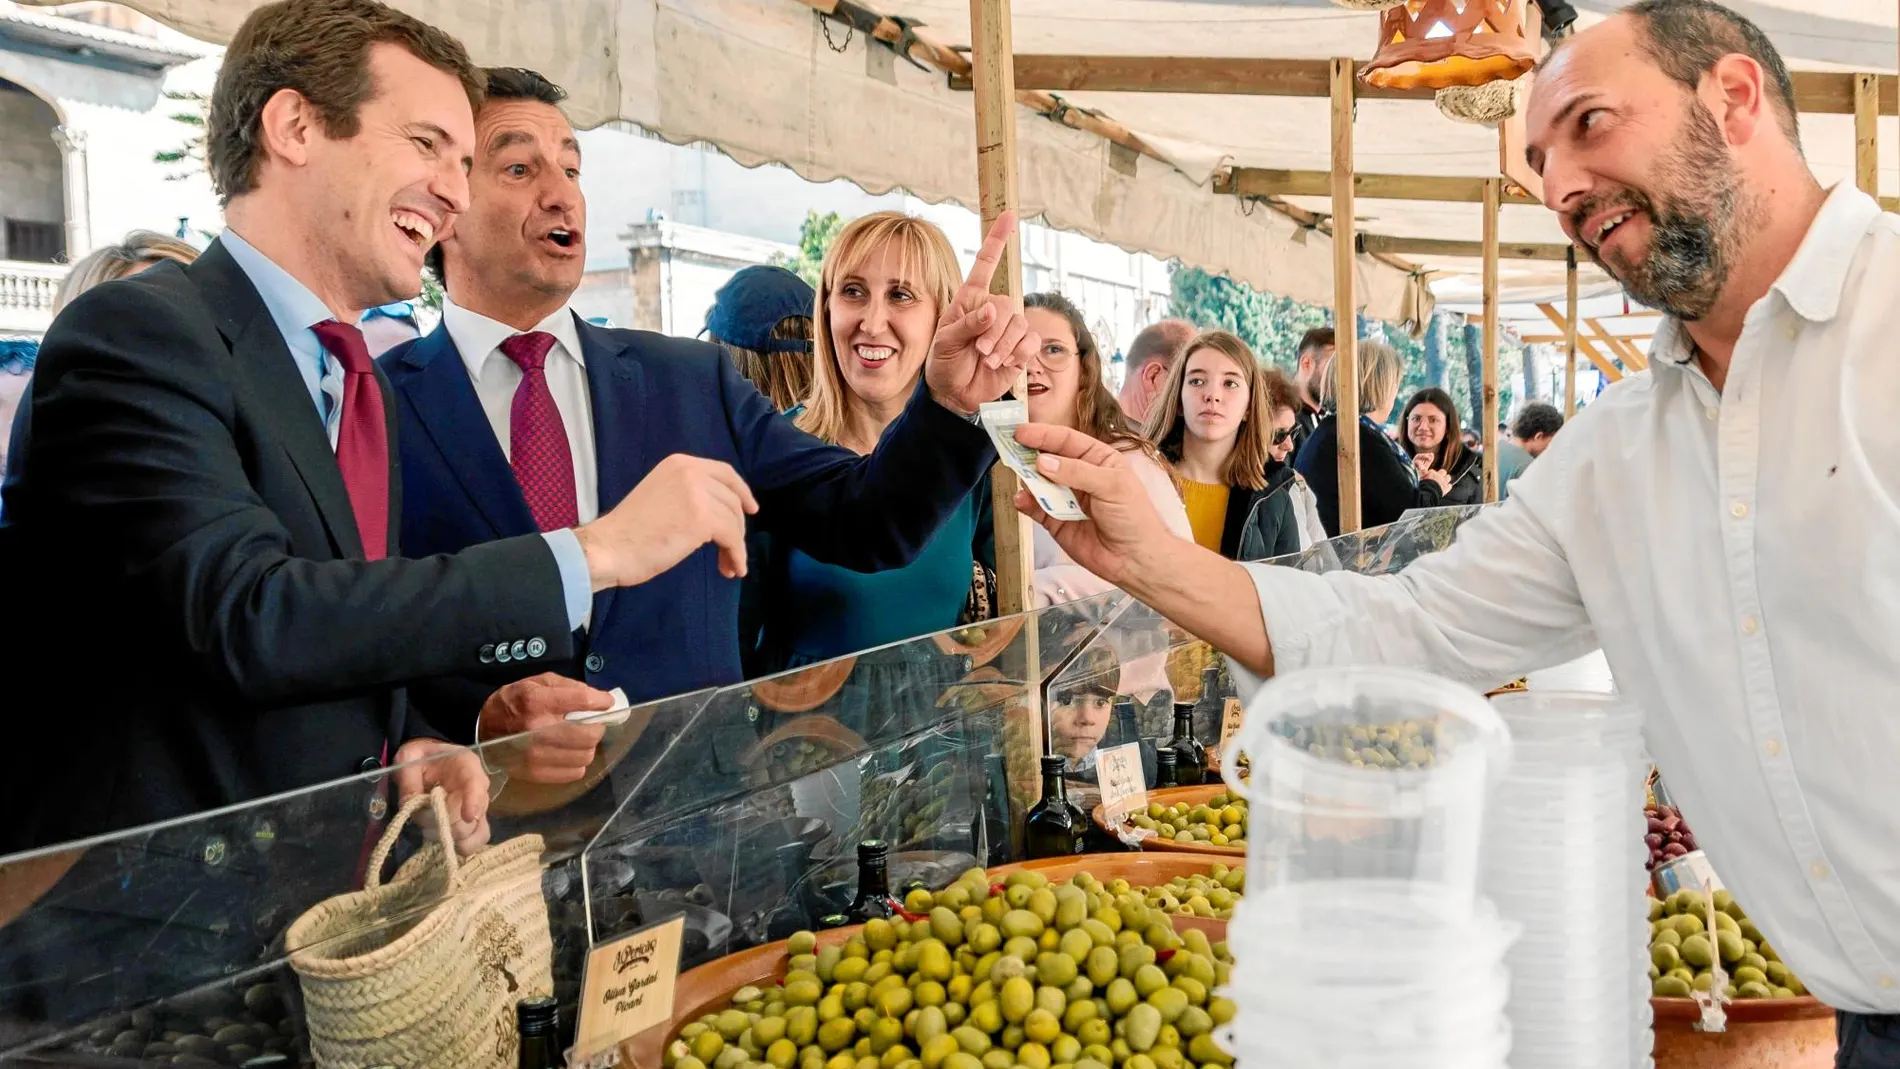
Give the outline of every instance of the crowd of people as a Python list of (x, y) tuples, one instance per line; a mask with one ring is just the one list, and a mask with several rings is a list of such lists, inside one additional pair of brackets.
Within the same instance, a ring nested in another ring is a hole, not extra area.
[[(87, 627), (83, 591), (111, 597), (139, 650), (109, 686), (127, 697), (94, 762), (107, 787), (72, 805), (33, 762), (8, 781), (23, 814), (5, 830), (20, 847), (176, 815), (428, 755), (448, 755), (408, 787), (439, 780), (462, 798), (463, 839), (482, 836), (481, 766), (452, 757), (455, 747), (605, 707), (614, 688), (636, 703), (853, 653), (992, 616), (997, 602), (989, 442), (972, 415), (1026, 375), (1029, 419), (1090, 436), (1123, 454), (1169, 533), (1239, 561), (1296, 553), (1338, 530), (1331, 330), (1308, 332), (1289, 378), (1231, 333), (1165, 319), (1131, 339), (1118, 397), (1085, 313), (1059, 292), (1031, 294), (1019, 309), (987, 289), (1013, 216), (1000, 221), (966, 276), (946, 235), (926, 220), (886, 211), (851, 221), (826, 251), (816, 289), (777, 266), (743, 269), (717, 294), (700, 341), (601, 327), (570, 307), (586, 262), (581, 150), (557, 87), (531, 69), (476, 69), (454, 39), (372, 0), (261, 7), (231, 43), (211, 101), (206, 163), (225, 202), (227, 228), (207, 249), (142, 231), (73, 265), (13, 428), (0, 514), (9, 581), (22, 591), (70, 574), (79, 587), (20, 601), (23, 642)], [(1459, 413), (1443, 391), (1425, 391), (1406, 406), (1403, 453), (1377, 429), (1390, 416), (1401, 375), (1391, 348), (1366, 340), (1360, 374), (1364, 523), (1387, 523), (1409, 508), (1476, 501), (1473, 452), (1459, 447)], [(1084, 599), (1110, 586), (1039, 528), (1033, 550), (1036, 604)], [(564, 725), (538, 741), (522, 774), (559, 781), (585, 769), (601, 730)], [(425, 268), (444, 292), (440, 324), (420, 337), (415, 304)], [(51, 664), (74, 653), (42, 641)]]
[[(1169, 319), (1133, 338), (1117, 397), (1082, 309), (1053, 292), (1013, 302), (989, 291), (1016, 219), (998, 218), (967, 273), (937, 227), (894, 212), (854, 220), (828, 250), (816, 289), (773, 267), (737, 274), (707, 317), (709, 342), (599, 326), (571, 309), (586, 261), (581, 149), (555, 86), (529, 69), (477, 69), (453, 37), (374, 0), (283, 0), (256, 8), (231, 41), (210, 102), (205, 152), (228, 227), (205, 251), (142, 233), (74, 268), (12, 425), (0, 519), (7, 648), (54, 680), (85, 680), (88, 732), (76, 739), (61, 716), (21, 718), (7, 754), (0, 850), (35, 848), (395, 766), (400, 795), (441, 785), (453, 798), (450, 839), (469, 850), (487, 838), (488, 774), (467, 743), (542, 728), (512, 773), (548, 784), (580, 779), (603, 731), (567, 715), (703, 688), (940, 629), (995, 612), (990, 442), (976, 414), (1026, 375), (1030, 423), (1017, 430), (1045, 476), (1075, 490), (1089, 518), (1054, 520), (1025, 493), (1012, 504), (1036, 521), (1035, 597), (1051, 605), (1118, 585), (1256, 675), (1322, 663), (1411, 665), (1488, 686), (1602, 647), (1699, 830), (1810, 988), (1841, 1009), (1843, 1064), (1896, 1067), (1896, 889), (1879, 829), (1894, 809), (1892, 724), (1868, 717), (1894, 685), (1892, 579), (1894, 461), (1891, 282), (1900, 270), (1900, 224), (1850, 183), (1822, 189), (1801, 155), (1790, 76), (1758, 27), (1710, 0), (1642, 0), (1554, 49), (1525, 108), (1530, 163), (1572, 241), (1664, 320), (1649, 373), (1615, 385), (1568, 432), (1554, 407), (1525, 404), (1494, 446), (1505, 505), (1464, 527), (1456, 544), (1395, 576), (1321, 575), (1242, 563), (1304, 548), (1339, 529), (1338, 442), (1359, 436), (1362, 525), (1483, 498), (1479, 439), (1448, 393), (1429, 387), (1400, 403), (1401, 364), (1389, 345), (1360, 340), (1356, 412), (1341, 412), (1331, 332), (1309, 332), (1289, 378), (1231, 334)], [(425, 260), (446, 293), (441, 325), (414, 337)], [(1111, 696), (1075, 696), (1093, 731)], [(1805, 433), (1766, 436), (1770, 410)]]

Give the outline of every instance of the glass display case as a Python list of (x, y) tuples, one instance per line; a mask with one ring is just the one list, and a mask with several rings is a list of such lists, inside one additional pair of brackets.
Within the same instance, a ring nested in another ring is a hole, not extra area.
[[(1098, 748), (1140, 742), (1150, 777), (1154, 744), (1167, 738), (1174, 702), (1196, 702), (1195, 735), (1212, 747), (1227, 679), (1212, 651), (1128, 596), (1112, 591), (1098, 597), (914, 640), (746, 684), (678, 696), (639, 707), (607, 727), (591, 768), (575, 784), (533, 784), (523, 776), (534, 735), (491, 741), (476, 750), (491, 779), (491, 843), (538, 835), (552, 956), (551, 983), (569, 1030), (587, 948), (659, 920), (685, 914), (684, 968), (815, 926), (850, 906), (857, 885), (856, 844), (871, 838), (888, 843), (891, 891), (944, 884), (968, 868), (1018, 860), (1022, 816), (1039, 795), (1038, 760), (1045, 751), (1063, 755), (1073, 797), (1087, 812)], [(360, 888), (405, 770), (395, 768), (199, 816), (0, 860), (0, 1064), (73, 1066), (311, 1064), (302, 989), (291, 959), (303, 951), (293, 923), (318, 904)], [(1449, 539), (1470, 510), (1441, 510), (1277, 562), (1308, 569), (1390, 570)], [(414, 893), (381, 911), (369, 930), (324, 938), (368, 947), (415, 928), (444, 898), (413, 880)], [(382, 875), (425, 865), (423, 832), (409, 828)], [(1204, 702), (1203, 681), (1220, 689)]]

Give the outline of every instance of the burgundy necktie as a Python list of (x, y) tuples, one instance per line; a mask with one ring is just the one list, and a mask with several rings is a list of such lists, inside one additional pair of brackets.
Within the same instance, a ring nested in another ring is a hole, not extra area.
[(515, 335), (501, 342), (501, 352), (521, 368), (523, 376), (511, 402), (510, 457), (512, 467), (537, 526), (544, 532), (573, 527), (579, 524), (572, 456), (564, 424), (546, 379), (545, 362), (556, 338), (540, 331)]
[(374, 561), (388, 556), (389, 456), (383, 396), (361, 331), (355, 326), (328, 319), (311, 327), (323, 346), (344, 368), (344, 389), (336, 451), (337, 462), (350, 500), (366, 559)]

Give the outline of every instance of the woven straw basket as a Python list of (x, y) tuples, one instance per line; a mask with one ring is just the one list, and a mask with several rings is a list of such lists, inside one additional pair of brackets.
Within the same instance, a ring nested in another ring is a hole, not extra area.
[(519, 1000), (550, 995), (552, 950), (546, 906), (541, 892), (541, 837), (522, 836), (458, 862), (454, 849), (431, 843), (384, 884), (380, 872), (405, 823), (426, 804), (433, 807), (440, 829), (450, 826), (445, 793), (437, 788), (404, 803), (369, 858), (365, 890), (327, 899), (300, 916), (287, 933), (292, 967), (300, 979), (312, 1052), (319, 1069), (362, 1069), (385, 1064), (408, 1069), (513, 1069), (518, 1054), (514, 1006)]

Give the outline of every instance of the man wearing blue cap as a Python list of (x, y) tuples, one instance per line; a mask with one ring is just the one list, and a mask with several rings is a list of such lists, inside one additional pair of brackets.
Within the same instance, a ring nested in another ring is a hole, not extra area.
[[(875, 453), (864, 457), (798, 432), (712, 344), (586, 324), (567, 305), (585, 270), (585, 205), (580, 186), (580, 145), (558, 105), (566, 94), (533, 71), (489, 70), (487, 96), (477, 119), (469, 208), (431, 256), (447, 294), (441, 328), (384, 356), (400, 427), (404, 554), (418, 558), (521, 533), (585, 524), (605, 502), (639, 501), (663, 541), (695, 515), (717, 515), (722, 532), (765, 531), (828, 563), (870, 572), (906, 565), (971, 491), (996, 457), (974, 412), (1009, 389), (1016, 368), (1041, 345), (1019, 312), (987, 290), (1014, 216), (1000, 222), (933, 338), (922, 386)], [(599, 593), (575, 638), (573, 662), (504, 691), (502, 685), (532, 674), (499, 641), (483, 678), (441, 681), (416, 697), (438, 727), (466, 740), (547, 727), (515, 776), (552, 784), (583, 779), (602, 728), (562, 722), (570, 712), (608, 709), (616, 686), (634, 703), (739, 680), (738, 606), (746, 559), (723, 545), (704, 548), (624, 591)]]
[(815, 294), (811, 286), (793, 272), (777, 266), (752, 266), (740, 270), (717, 292), (703, 332), (713, 342), (723, 345), (739, 370), (781, 412), (803, 403), (811, 388)]

